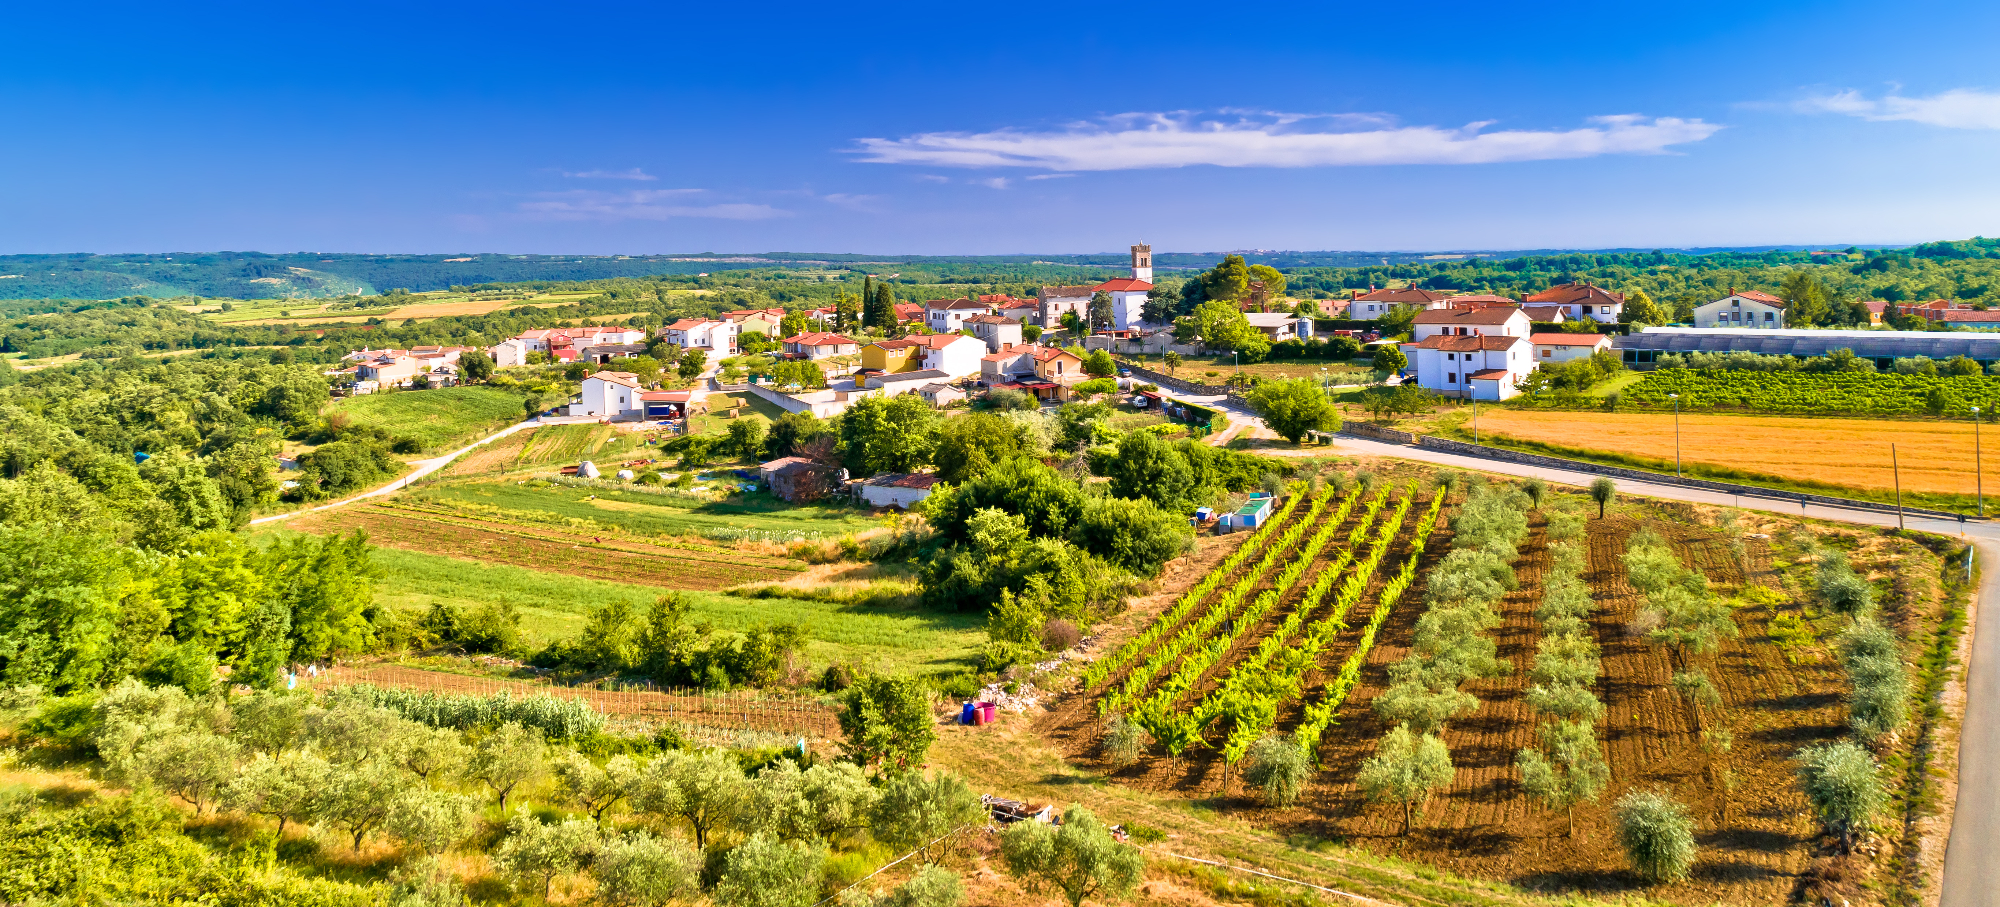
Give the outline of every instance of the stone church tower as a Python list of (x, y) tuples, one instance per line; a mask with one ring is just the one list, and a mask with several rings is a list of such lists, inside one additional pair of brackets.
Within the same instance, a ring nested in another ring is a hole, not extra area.
[(1153, 269), (1151, 261), (1151, 248), (1149, 244), (1142, 244), (1131, 245), (1131, 264), (1132, 278), (1150, 283), (1153, 278)]

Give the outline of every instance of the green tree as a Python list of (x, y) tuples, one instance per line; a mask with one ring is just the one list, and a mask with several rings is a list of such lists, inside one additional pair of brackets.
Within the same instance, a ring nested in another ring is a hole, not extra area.
[(873, 325), (886, 332), (894, 332), (899, 325), (895, 313), (895, 302), (893, 291), (885, 284), (878, 284), (875, 288), (873, 297), (876, 320)]
[(1250, 325), (1246, 317), (1234, 304), (1216, 299), (1211, 299), (1202, 304), (1190, 315), (1177, 320), (1175, 327), (1175, 339), (1180, 343), (1200, 342), (1212, 349), (1239, 352), (1245, 361), (1260, 361), (1269, 351), (1269, 344), (1260, 330)]
[(1667, 313), (1662, 310), (1643, 289), (1636, 288), (1629, 291), (1619, 317), (1620, 323), (1658, 326), (1668, 323)]
[(1539, 727), (1542, 750), (1526, 748), (1519, 751), (1516, 762), (1526, 792), (1552, 810), (1563, 809), (1569, 820), (1569, 834), (1574, 835), (1574, 807), (1578, 802), (1594, 801), (1609, 781), (1609, 770), (1591, 724), (1577, 721), (1561, 721)]
[(927, 864), (919, 868), (908, 881), (875, 904), (874, 907), (960, 907), (964, 899), (964, 889), (958, 875), (935, 865)]
[(330, 773), (318, 816), (340, 828), (350, 836), (353, 851), (358, 852), (367, 834), (387, 821), (395, 804), (412, 785), (409, 777), (386, 761), (372, 759), (348, 765), (336, 765)]
[(1296, 445), (1311, 431), (1336, 431), (1342, 424), (1340, 415), (1323, 390), (1311, 379), (1294, 379), (1262, 382), (1250, 391), (1247, 398), (1252, 407), (1271, 429)]
[(869, 476), (881, 473), (908, 473), (930, 463), (934, 455), (939, 417), (935, 410), (913, 393), (890, 398), (870, 397), (855, 401), (837, 422), (843, 461), (855, 476)]
[(1592, 482), (1589, 488), (1589, 494), (1593, 501), (1599, 505), (1600, 511), (1600, 519), (1604, 519), (1606, 506), (1616, 497), (1616, 485), (1611, 479), (1600, 477)]
[(1192, 530), (1182, 513), (1162, 510), (1148, 499), (1088, 498), (1070, 541), (1079, 548), (1116, 566), (1142, 576), (1155, 575), (1166, 562), (1191, 550), (1194, 543)]
[(1645, 791), (1634, 791), (1619, 799), (1614, 810), (1618, 838), (1634, 871), (1650, 882), (1656, 884), (1685, 879), (1696, 855), (1692, 821), (1681, 804), (1662, 794)]
[(791, 760), (780, 760), (762, 770), (757, 777), (757, 814), (763, 819), (763, 829), (785, 840), (816, 841), (824, 840), (868, 826), (868, 817), (881, 795), (869, 782), (861, 767), (849, 762), (823, 762), (804, 770)]
[(230, 778), (223, 792), (222, 803), (230, 809), (277, 820), (280, 838), (290, 822), (309, 824), (317, 818), (332, 769), (324, 759), (308, 751), (288, 750), (273, 755), (259, 753)]
[(1306, 752), (1292, 735), (1267, 735), (1251, 746), (1244, 775), (1245, 781), (1260, 789), (1266, 804), (1276, 807), (1289, 807), (1299, 800), (1312, 776), (1313, 768)]
[(710, 836), (719, 829), (740, 827), (751, 822), (757, 794), (754, 784), (744, 775), (741, 765), (726, 750), (708, 749), (695, 752), (670, 751), (651, 761), (634, 784), (633, 808), (670, 820), (686, 821), (694, 834), (697, 850), (705, 850)]
[(1828, 290), (1814, 275), (1806, 271), (1793, 271), (1786, 275), (1778, 295), (1786, 302), (1785, 320), (1789, 326), (1804, 327), (1827, 323), (1831, 314), (1829, 306), (1830, 300)]
[(984, 473), (995, 464), (1034, 452), (1027, 428), (1023, 423), (990, 413), (976, 412), (942, 421), (936, 432), (936, 448), (933, 458), (942, 481), (958, 484)]
[(676, 838), (656, 838), (641, 830), (604, 841), (598, 846), (591, 861), (590, 872), (596, 883), (598, 899), (618, 907), (657, 907), (678, 901), (691, 899), (699, 893), (700, 855), (686, 843)]
[(1001, 851), (1008, 872), (1030, 893), (1057, 892), (1073, 907), (1080, 907), (1089, 898), (1121, 899), (1136, 886), (1144, 870), (1144, 855), (1136, 848), (1117, 842), (1092, 812), (1073, 804), (1064, 814), (1060, 827), (1025, 821), (1008, 826), (1001, 836)]
[(680, 357), (677, 368), (677, 374), (681, 379), (691, 381), (699, 377), (706, 368), (707, 352), (700, 349), (688, 349)]
[(1182, 362), (1182, 358), (1179, 353), (1169, 350), (1163, 356), (1163, 363), (1170, 374), (1175, 374)]
[(842, 707), (838, 720), (843, 736), (842, 749), (846, 755), (864, 767), (880, 766), (901, 771), (921, 763), (936, 737), (927, 696), (922, 687), (910, 678), (879, 675), (870, 675), (859, 679), (842, 696)]
[(824, 858), (823, 850), (796, 842), (780, 842), (758, 832), (728, 853), (713, 893), (714, 902), (720, 907), (811, 907), (818, 898), (820, 873)]
[(1266, 299), (1274, 301), (1282, 298), (1286, 295), (1287, 279), (1283, 273), (1268, 265), (1257, 264), (1247, 266), (1249, 279), (1263, 282)]
[(1408, 359), (1397, 344), (1385, 343), (1377, 347), (1371, 358), (1371, 369), (1384, 374), (1394, 374), (1408, 367)]
[(509, 796), (519, 786), (541, 778), (546, 770), (547, 748), (540, 734), (509, 720), (477, 743), (469, 768), (468, 777), (484, 784), (495, 794), (499, 807), (504, 810)]
[(1116, 325), (1113, 301), (1110, 293), (1102, 290), (1092, 293), (1088, 306), (1089, 326), (1093, 331), (1114, 329)]
[(738, 456), (747, 459), (755, 459), (762, 451), (766, 435), (766, 423), (760, 419), (744, 417), (732, 421), (727, 432), (727, 447)]
[(1226, 255), (1223, 261), (1197, 278), (1206, 299), (1226, 302), (1244, 299), (1249, 295), (1249, 282), (1253, 277), (1242, 255)]
[(1082, 367), (1085, 373), (1097, 378), (1108, 378), (1114, 376), (1117, 371), (1117, 363), (1107, 351), (1102, 349), (1091, 350), (1084, 358)]
[(1169, 324), (1179, 312), (1180, 297), (1178, 291), (1157, 285), (1148, 290), (1147, 297), (1141, 308), (1141, 320), (1148, 324), (1161, 325)]
[(789, 311), (780, 318), (779, 333), (779, 339), (791, 338), (808, 330), (811, 323), (803, 312), (795, 311)]
[(1153, 501), (1166, 511), (1180, 513), (1213, 496), (1213, 490), (1196, 487), (1194, 469), (1175, 447), (1151, 431), (1127, 431), (1118, 441), (1115, 454), (1104, 462), (1102, 472), (1109, 480), (1113, 495), (1125, 498), (1145, 498)]
[(871, 810), (869, 827), (872, 835), (898, 852), (916, 851), (921, 862), (935, 862), (935, 857), (945, 849), (945, 842), (939, 840), (962, 828), (985, 824), (988, 816), (979, 796), (957, 774), (941, 773), (929, 779), (916, 770), (893, 774), (882, 787), (880, 797)]
[(507, 824), (508, 835), (493, 852), (492, 859), (497, 868), (520, 888), (531, 890), (537, 885), (544, 901), (551, 895), (554, 878), (578, 871), (587, 863), (598, 842), (597, 830), (589, 823), (578, 820), (567, 820), (550, 824), (540, 822), (525, 810), (516, 812)]
[(612, 757), (601, 767), (581, 753), (569, 751), (554, 759), (553, 772), (558, 794), (563, 800), (590, 815), (597, 826), (602, 827), (606, 813), (628, 797), (638, 784), (641, 772), (638, 764), (628, 755), (621, 754)]
[(439, 857), (469, 834), (480, 808), (477, 798), (445, 791), (436, 791), (420, 786), (404, 791), (389, 807), (382, 826), (394, 838), (434, 859)]
[(774, 420), (766, 437), (766, 454), (773, 459), (797, 455), (802, 446), (813, 439), (830, 434), (831, 430), (825, 422), (810, 411), (794, 413), (787, 413)]
[(197, 815), (221, 798), (226, 786), (236, 774), (235, 758), (239, 749), (232, 741), (207, 732), (188, 729), (176, 729), (158, 736), (141, 745), (135, 753), (138, 774), (152, 784), (194, 806)]
[(1378, 743), (1375, 753), (1362, 764), (1356, 780), (1364, 795), (1372, 802), (1391, 802), (1400, 805), (1403, 815), (1403, 835), (1411, 831), (1414, 808), (1426, 802), (1434, 791), (1449, 787), (1455, 774), (1448, 750), (1442, 741), (1434, 735), (1416, 735), (1406, 726), (1398, 725)]
[(469, 351), (461, 354), (458, 363), (460, 370), (469, 383), (484, 383), (492, 376), (495, 366), (494, 360), (485, 353), (477, 351)]
[(1816, 814), (1829, 831), (1839, 836), (1842, 853), (1851, 853), (1857, 832), (1865, 832), (1871, 819), (1888, 801), (1875, 758), (1864, 748), (1852, 742), (1843, 741), (1803, 749), (1797, 754), (1799, 784)]

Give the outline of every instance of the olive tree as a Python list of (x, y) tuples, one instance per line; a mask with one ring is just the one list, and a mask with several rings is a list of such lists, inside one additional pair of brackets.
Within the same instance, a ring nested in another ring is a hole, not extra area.
[(391, 808), (411, 785), (409, 777), (396, 767), (378, 759), (349, 765), (335, 765), (328, 779), (321, 815), (351, 836), (353, 850), (358, 852), (365, 836), (386, 821)]
[(1798, 753), (1798, 781), (1815, 813), (1831, 832), (1838, 835), (1843, 854), (1851, 851), (1858, 831), (1865, 830), (1870, 819), (1885, 803), (1887, 798), (1876, 761), (1868, 751), (1855, 743), (1843, 741), (1804, 749)]
[(1290, 806), (1298, 801), (1311, 777), (1313, 770), (1305, 751), (1292, 735), (1266, 735), (1251, 746), (1244, 775), (1246, 781), (1259, 788), (1266, 804), (1279, 807)]
[(519, 810), (509, 820), (506, 837), (492, 855), (493, 864), (518, 887), (523, 888), (539, 883), (540, 895), (547, 900), (555, 877), (577, 871), (584, 865), (596, 847), (598, 836), (593, 824), (574, 819), (545, 825), (524, 810)]
[(866, 827), (872, 811), (880, 795), (859, 766), (845, 762), (824, 762), (802, 770), (795, 761), (781, 760), (760, 771), (757, 777), (757, 815), (763, 820), (764, 829), (784, 840), (823, 840)]
[(331, 766), (311, 751), (291, 750), (273, 756), (260, 753), (238, 771), (224, 790), (222, 801), (228, 808), (277, 820), (280, 837), (290, 822), (311, 823), (318, 815), (331, 772)]
[(685, 821), (694, 835), (697, 849), (706, 850), (710, 834), (718, 829), (744, 825), (756, 803), (757, 791), (734, 757), (725, 750), (711, 749), (693, 753), (671, 751), (652, 761), (634, 782), (633, 808), (670, 821)]
[(477, 816), (480, 806), (477, 797), (416, 787), (404, 792), (389, 806), (382, 826), (393, 838), (434, 858), (438, 857), (465, 838)]
[(1416, 735), (1406, 726), (1399, 725), (1388, 733), (1377, 745), (1376, 753), (1363, 762), (1356, 783), (1371, 802), (1390, 802), (1400, 805), (1403, 816), (1402, 834), (1407, 835), (1412, 827), (1414, 808), (1428, 801), (1435, 791), (1449, 787), (1455, 774), (1448, 749), (1436, 735)]
[(1616, 484), (1609, 478), (1600, 477), (1594, 480), (1589, 487), (1590, 498), (1600, 507), (1600, 519), (1604, 519), (1606, 506), (1615, 498), (1616, 490)]
[(205, 731), (175, 730), (156, 736), (138, 747), (133, 762), (142, 778), (192, 805), (198, 815), (219, 797), (236, 772), (237, 745), (229, 740)]
[(1650, 882), (1660, 883), (1685, 879), (1697, 853), (1692, 821), (1683, 805), (1662, 794), (1636, 790), (1619, 799), (1614, 807), (1618, 838), (1634, 871)]
[(510, 721), (505, 723), (479, 742), (474, 750), (468, 773), (469, 777), (486, 785), (496, 796), (498, 805), (504, 810), (510, 794), (519, 786), (541, 778), (546, 770), (547, 746), (539, 732)]
[(1610, 773), (1592, 725), (1584, 722), (1562, 721), (1542, 726), (1539, 730), (1542, 749), (1525, 748), (1519, 751), (1516, 762), (1526, 792), (1552, 810), (1564, 810), (1569, 822), (1568, 835), (1574, 835), (1573, 807), (1579, 802), (1594, 801), (1609, 781)]
[(824, 850), (797, 842), (781, 842), (757, 832), (728, 853), (719, 879), (712, 893), (713, 900), (720, 907), (810, 907), (818, 900), (820, 871), (824, 860)]
[(873, 836), (899, 851), (916, 850), (921, 861), (929, 862), (949, 835), (961, 828), (985, 822), (987, 813), (978, 795), (957, 774), (941, 773), (930, 779), (915, 771), (894, 775), (882, 786), (881, 795), (871, 813), (870, 829)]
[(1019, 822), (1008, 827), (1001, 836), (1001, 851), (1008, 872), (1030, 893), (1057, 892), (1073, 907), (1078, 907), (1091, 897), (1121, 898), (1135, 887), (1143, 872), (1144, 856), (1137, 848), (1117, 842), (1097, 818), (1084, 807), (1072, 805), (1064, 814), (1060, 827), (1034, 822)]
[(602, 828), (605, 813), (630, 795), (639, 776), (639, 767), (630, 756), (621, 754), (613, 757), (601, 767), (581, 753), (570, 751), (555, 760), (552, 771), (556, 781), (558, 794), (567, 802), (589, 814), (598, 826)]
[(637, 830), (625, 836), (604, 841), (597, 849), (590, 867), (600, 900), (619, 907), (653, 907), (698, 895), (702, 857), (690, 846), (678, 838), (658, 838)]

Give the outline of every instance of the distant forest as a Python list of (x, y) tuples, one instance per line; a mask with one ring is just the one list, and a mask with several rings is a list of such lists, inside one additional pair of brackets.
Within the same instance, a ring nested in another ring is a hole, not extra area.
[[(398, 289), (420, 292), (493, 284), (537, 285), (752, 272), (759, 278), (784, 278), (798, 272), (869, 274), (905, 285), (1077, 283), (1113, 276), (1125, 270), (1129, 256), (1124, 251), (1081, 255), (905, 256), (787, 252), (748, 254), (693, 253), (640, 256), (567, 256), (487, 254), (389, 255), (230, 252), (110, 255), (70, 254), (0, 256), (0, 299), (104, 300), (124, 297), (241, 299), (379, 294)], [(1247, 263), (1304, 272), (1292, 282), (1297, 290), (1322, 290), (1328, 295), (1374, 280), (1483, 281), (1490, 287), (1514, 286), (1506, 276), (1595, 271), (1604, 268), (1644, 269), (1652, 260), (1686, 266), (1705, 261), (1708, 268), (1758, 267), (1811, 261), (1806, 246), (1739, 249), (1465, 252), (1452, 253), (1240, 251)], [(1907, 258), (1995, 258), (1994, 240), (1976, 239), (1961, 242), (1931, 243), (1894, 252)], [(1210, 269), (1226, 252), (1159, 252), (1153, 259), (1162, 274)]]

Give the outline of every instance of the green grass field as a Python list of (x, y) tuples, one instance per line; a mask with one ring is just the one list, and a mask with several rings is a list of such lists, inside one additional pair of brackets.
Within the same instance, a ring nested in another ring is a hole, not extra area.
[[(977, 648), (985, 642), (984, 617), (979, 614), (917, 610), (873, 610), (816, 600), (738, 598), (724, 593), (684, 592), (697, 618), (721, 629), (740, 631), (756, 625), (788, 622), (802, 626), (810, 640), (805, 655), (815, 667), (843, 660), (891, 671), (957, 671), (969, 666)], [(419, 611), (439, 602), (469, 609), (491, 602), (511, 603), (521, 611), (524, 638), (534, 648), (579, 632), (592, 608), (623, 600), (644, 614), (658, 594), (658, 589), (393, 549), (376, 549), (374, 559), (386, 574), (375, 584), (378, 605)]]
[(536, 488), (509, 482), (466, 482), (434, 485), (423, 490), (422, 497), (482, 504), (512, 510), (539, 511), (612, 525), (643, 535), (687, 535), (729, 529), (835, 536), (863, 531), (881, 525), (864, 511), (850, 506), (794, 506), (760, 494), (739, 502), (718, 503), (695, 509), (669, 504), (657, 496), (616, 490), (555, 486)]
[(506, 391), (484, 387), (453, 387), (432, 390), (387, 392), (343, 399), (330, 404), (329, 413), (343, 413), (359, 425), (378, 426), (395, 436), (415, 438), (430, 453), (454, 448), (523, 419), (522, 398)]

